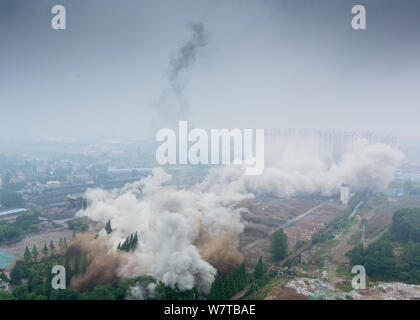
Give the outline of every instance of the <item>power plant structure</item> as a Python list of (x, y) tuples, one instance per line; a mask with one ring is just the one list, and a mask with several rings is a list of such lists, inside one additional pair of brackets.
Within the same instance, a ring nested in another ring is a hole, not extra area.
[(348, 184), (342, 184), (340, 190), (340, 200), (342, 204), (347, 205), (350, 197), (350, 188)]

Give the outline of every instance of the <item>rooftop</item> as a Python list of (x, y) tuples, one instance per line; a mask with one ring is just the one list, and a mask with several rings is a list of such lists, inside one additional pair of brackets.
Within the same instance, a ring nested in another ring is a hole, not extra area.
[(17, 259), (16, 257), (5, 251), (0, 249), (0, 269), (3, 269), (8, 267), (14, 263)]
[(0, 213), (0, 216), (10, 215), (11, 214), (22, 213), (28, 211), (27, 209), (23, 208), (18, 208), (9, 210), (5, 211), (1, 211)]

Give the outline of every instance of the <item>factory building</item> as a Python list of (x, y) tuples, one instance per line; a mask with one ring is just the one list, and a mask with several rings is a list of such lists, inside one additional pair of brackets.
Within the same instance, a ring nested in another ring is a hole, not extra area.
[(66, 198), (66, 205), (67, 209), (86, 209), (87, 205), (87, 199), (82, 195), (68, 195)]

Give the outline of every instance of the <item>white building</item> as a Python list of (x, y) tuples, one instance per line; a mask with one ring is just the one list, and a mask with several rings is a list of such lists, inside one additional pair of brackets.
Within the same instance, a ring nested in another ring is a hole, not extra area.
[(350, 197), (350, 189), (349, 185), (345, 184), (343, 184), (341, 185), (340, 194), (340, 200), (342, 204), (347, 205)]
[(0, 290), (3, 290), (8, 291), (9, 288), (8, 283), (2, 280), (0, 280)]

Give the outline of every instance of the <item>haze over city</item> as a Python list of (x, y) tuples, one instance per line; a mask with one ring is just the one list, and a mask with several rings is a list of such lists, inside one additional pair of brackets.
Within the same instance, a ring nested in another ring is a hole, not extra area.
[[(111, 1), (62, 1), (67, 10), (67, 30), (52, 30), (51, 23), (53, 1), (5, 1), (0, 3), (0, 68), (1, 112), (3, 121), (0, 131), (1, 137), (26, 138), (75, 138), (130, 137), (153, 138), (157, 130), (166, 126), (176, 126), (178, 120), (189, 120), (193, 126), (204, 128), (303, 128), (354, 131), (371, 131), (408, 138), (418, 138), (419, 64), (420, 45), (417, 40), (420, 26), (417, 14), (420, 4), (416, 1), (361, 1), (367, 9), (367, 30), (356, 31), (351, 28), (351, 1), (205, 1), (123, 1), (117, 5)], [(202, 24), (206, 42), (198, 47), (188, 65), (176, 75), (180, 92), (174, 94), (170, 81), (171, 63), (185, 43), (192, 39), (191, 23)], [(184, 110), (181, 115), (172, 110)]]
[[(420, 2), (413, 0), (229, 0), (120, 0), (1, 0), (0, 11), (0, 300), (143, 300), (133, 306), (145, 312), (194, 318), (201, 315), (244, 316), (282, 310), (279, 300), (420, 300), (420, 138), (418, 129), (420, 68)], [(258, 300), (272, 300), (261, 308)], [(150, 307), (147, 300), (161, 300)]]

